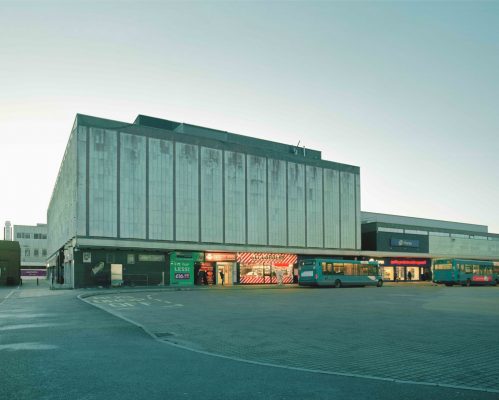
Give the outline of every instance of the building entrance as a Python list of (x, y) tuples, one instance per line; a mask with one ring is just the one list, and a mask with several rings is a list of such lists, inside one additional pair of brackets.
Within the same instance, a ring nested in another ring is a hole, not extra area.
[(386, 258), (384, 261), (384, 266), (379, 269), (383, 271), (383, 279), (389, 281), (418, 281), (428, 279), (428, 272), (431, 262), (429, 259), (424, 259)]
[(232, 285), (234, 281), (233, 277), (237, 275), (233, 272), (236, 266), (235, 263), (229, 262), (217, 262), (216, 265), (217, 276), (216, 279), (217, 285)]

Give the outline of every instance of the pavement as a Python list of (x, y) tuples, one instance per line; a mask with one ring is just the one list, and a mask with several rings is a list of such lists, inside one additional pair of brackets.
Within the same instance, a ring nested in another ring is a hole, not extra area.
[[(0, 374), (6, 383), (0, 386), (0, 398), (18, 399), (71, 397), (86, 399), (115, 398), (164, 398), (277, 398), (282, 399), (351, 398), (396, 399), (499, 399), (499, 360), (498, 317), (499, 287), (449, 288), (420, 283), (389, 284), (382, 288), (311, 289), (291, 286), (275, 287), (215, 287), (181, 290), (169, 288), (135, 288), (68, 290), (52, 290), (44, 283), (38, 287), (26, 284), (21, 288), (0, 288)], [(63, 383), (53, 382), (54, 377), (61, 377)], [(59, 393), (57, 386), (64, 386), (64, 391)]]

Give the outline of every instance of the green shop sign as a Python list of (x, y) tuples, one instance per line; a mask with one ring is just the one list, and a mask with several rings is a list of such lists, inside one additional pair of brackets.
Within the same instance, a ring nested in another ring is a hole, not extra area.
[(194, 265), (195, 263), (203, 260), (203, 253), (195, 252), (174, 252), (170, 254), (170, 284), (175, 285), (186, 286), (194, 284)]

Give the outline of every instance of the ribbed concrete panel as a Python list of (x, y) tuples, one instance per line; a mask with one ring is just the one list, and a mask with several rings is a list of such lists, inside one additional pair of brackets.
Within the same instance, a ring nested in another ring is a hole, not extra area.
[(77, 236), (86, 236), (86, 222), (87, 218), (86, 209), (87, 203), (86, 199), (87, 177), (87, 134), (87, 128), (82, 126), (78, 127), (77, 140), (77, 157), (78, 161), (77, 168)]
[(176, 241), (199, 241), (199, 206), (198, 155), (198, 146), (189, 144), (180, 143), (176, 143)]
[(149, 183), (148, 187), (149, 191), (149, 238), (159, 240), (173, 240), (173, 165), (174, 161), (173, 154), (173, 142), (151, 138), (149, 141)]
[(341, 229), (341, 248), (354, 249), (356, 245), (355, 218), (355, 206), (356, 202), (355, 197), (355, 178), (353, 173), (345, 172), (341, 171), (340, 174), (340, 207)]
[(497, 240), (472, 239), (447, 236), (448, 237), (435, 236), (429, 235), (429, 252), (434, 255), (452, 258), (458, 253), (459, 257), (472, 259), (477, 258), (499, 259), (499, 241)]
[(142, 136), (133, 135), (121, 133), (120, 144), (120, 237), (127, 238), (146, 239), (146, 138)]
[(291, 163), (288, 163), (288, 224), (289, 246), (305, 246), (305, 180), (305, 169), (303, 164)]
[(324, 226), (325, 248), (340, 248), (340, 200), (339, 177), (339, 170), (324, 169)]
[(223, 243), (223, 201), (222, 150), (201, 147), (201, 237), (201, 241), (206, 242)]
[(245, 219), (246, 195), (245, 191), (246, 187), (245, 178), (245, 155), (240, 153), (226, 151), (225, 156), (225, 243), (237, 243), (244, 244), (246, 240), (246, 228)]
[(89, 236), (117, 237), (117, 201), (118, 197), (117, 192), (117, 131), (94, 128), (90, 128), (89, 159)]
[(307, 247), (324, 247), (323, 232), (323, 207), (322, 168), (313, 166), (306, 166), (306, 198), (307, 204), (306, 208), (307, 220)]
[(267, 244), (267, 171), (266, 158), (251, 155), (247, 155), (247, 174), (248, 224), (248, 244), (258, 244), (263, 245)]
[(271, 159), (268, 160), (269, 194), (268, 198), (269, 208), (269, 244), (272, 245), (286, 246), (287, 242), (287, 227), (286, 210), (287, 206), (286, 201), (286, 162), (281, 160)]
[(360, 209), (361, 205), (361, 200), (360, 193), (361, 195), (360, 179), (360, 175), (355, 173), (355, 197), (356, 205), (355, 216), (356, 238), (356, 249), (361, 249), (361, 213)]
[(58, 247), (63, 245), (67, 240), (76, 234), (76, 219), (77, 181), (77, 139), (74, 130), (67, 145), (59, 173), (57, 179), (56, 184), (47, 214), (48, 222), (48, 254), (52, 254)]

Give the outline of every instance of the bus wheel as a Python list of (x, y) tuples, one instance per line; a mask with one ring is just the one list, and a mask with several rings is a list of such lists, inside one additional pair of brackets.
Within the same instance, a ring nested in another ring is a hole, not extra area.
[(341, 288), (342, 286), (341, 282), (340, 280), (336, 280), (334, 284), (334, 287), (337, 288)]
[(383, 285), (383, 281), (382, 280), (378, 280), (377, 285), (377, 287), (382, 287)]
[(466, 282), (466, 286), (469, 287), (471, 286), (471, 282), (470, 279), (467, 279)]

